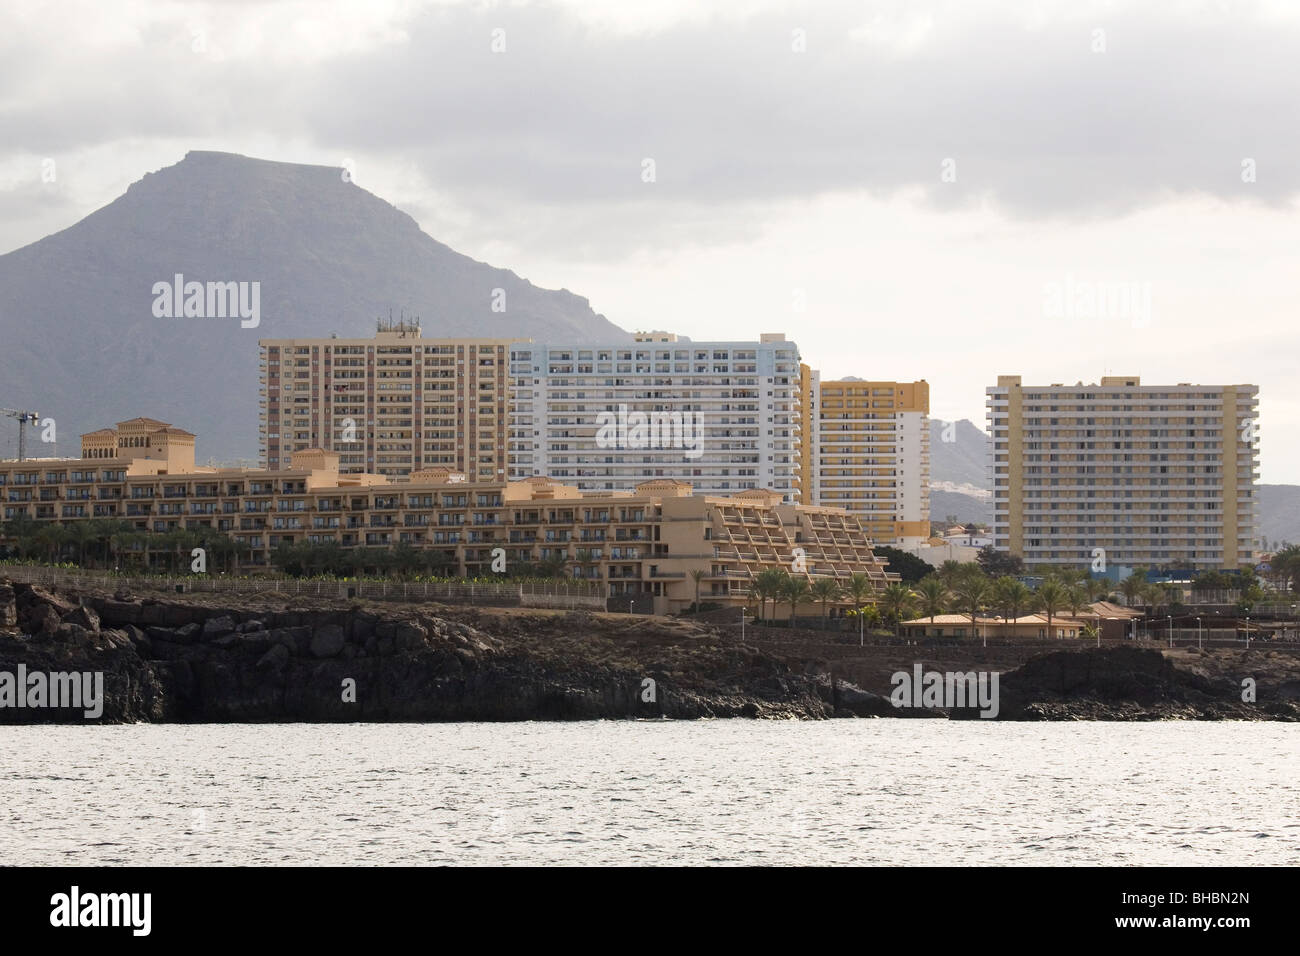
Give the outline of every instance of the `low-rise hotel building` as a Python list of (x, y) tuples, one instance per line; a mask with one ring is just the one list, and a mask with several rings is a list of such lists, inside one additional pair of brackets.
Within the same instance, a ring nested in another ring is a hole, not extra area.
[[(609, 595), (650, 594), (661, 612), (685, 607), (696, 599), (695, 571), (704, 572), (699, 586), (702, 599), (729, 605), (747, 604), (750, 578), (767, 567), (803, 568), (809, 576), (846, 579), (862, 572), (881, 588), (898, 576), (885, 571), (858, 516), (840, 508), (788, 505), (774, 489), (744, 489), (730, 495), (698, 494), (688, 481), (655, 477), (629, 489), (587, 492), (544, 476), (483, 482), (451, 468), (419, 469), (401, 477), (341, 472), (338, 454), (314, 447), (294, 452), (286, 466), (275, 470), (195, 466), (194, 435), (156, 420), (140, 418), (84, 435), (81, 458), (0, 463), (0, 495), (5, 523), (33, 521), (66, 523), (99, 518), (126, 521), (139, 532), (164, 533), (178, 529), (229, 536), (236, 544), (240, 569), (269, 568), (273, 551), (281, 545), (334, 543), (344, 548), (385, 548), (400, 544), (441, 552), (449, 571), (466, 576), (491, 574), (494, 557), (504, 554), (506, 566), (564, 558), (572, 577), (603, 582)], [(152, 559), (147, 548), (136, 556), (144, 563)]]

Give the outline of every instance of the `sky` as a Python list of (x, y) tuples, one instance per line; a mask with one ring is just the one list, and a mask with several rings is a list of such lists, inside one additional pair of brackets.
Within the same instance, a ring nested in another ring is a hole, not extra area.
[(411, 214), (431, 236), (472, 257), (511, 269), (542, 287), (572, 289), (625, 330), (664, 329), (699, 339), (753, 339), (761, 332), (785, 332), (823, 377), (928, 380), (933, 417), (984, 422), (984, 391), (1001, 374), (1020, 374), (1027, 384), (1095, 382), (1104, 374), (1141, 375), (1144, 383), (1259, 384), (1262, 481), (1300, 484), (1297, 308), (1300, 274), (1300, 4), (1280, 2), (789, 3), (773, 2), (414, 2), (410, 0), (171, 3), (6, 1), (0, 8), (0, 254), (65, 228), (192, 149), (219, 149), (272, 160), (348, 166), (356, 183)]

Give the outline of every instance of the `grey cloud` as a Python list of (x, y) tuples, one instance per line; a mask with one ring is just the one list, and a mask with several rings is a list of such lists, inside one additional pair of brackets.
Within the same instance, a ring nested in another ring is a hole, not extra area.
[[(1297, 26), (1266, 22), (1249, 7), (1205, 7), (1198, 13), (1134, 8), (1082, 15), (1065, 6), (1033, 30), (1016, 13), (995, 9), (955, 20), (936, 6), (931, 35), (903, 54), (856, 38), (880, 9), (888, 20), (893, 6), (760, 14), (741, 21), (714, 19), (642, 34), (618, 35), (587, 28), (558, 7), (426, 8), (404, 25), (410, 41), (286, 71), (280, 59), (209, 61), (189, 50), (189, 34), (178, 26), (146, 28), (136, 49), (105, 52), (76, 43), (39, 58), (15, 34), (0, 44), (15, 89), (0, 108), (11, 146), (40, 151), (95, 146), (119, 137), (229, 136), (234, 150), (242, 137), (277, 135), (320, 145), (323, 160), (368, 153), (412, 159), (433, 187), (478, 213), (523, 204), (637, 203), (647, 197), (639, 166), (645, 156), (657, 161), (654, 201), (687, 204), (747, 203), (862, 188), (882, 195), (917, 185), (940, 207), (989, 198), (1017, 217), (1117, 215), (1174, 194), (1205, 192), (1228, 199), (1283, 204), (1300, 188), (1300, 128), (1290, 121), (1299, 88)], [(1258, 183), (1243, 184), (1239, 165), (1246, 156), (1258, 162)], [(490, 52), (490, 30), (506, 29), (507, 53)], [(1090, 52), (1092, 27), (1105, 29), (1107, 53)], [(807, 53), (790, 52), (794, 27), (807, 30)], [(955, 159), (957, 182), (940, 183), (940, 162)]]

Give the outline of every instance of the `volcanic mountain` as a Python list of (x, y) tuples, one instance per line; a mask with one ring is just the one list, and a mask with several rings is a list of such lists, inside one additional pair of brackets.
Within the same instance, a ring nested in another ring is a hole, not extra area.
[[(586, 299), (564, 290), (542, 290), (514, 273), (470, 259), (425, 234), (410, 216), (351, 182), (340, 168), (265, 161), (227, 153), (195, 151), (176, 164), (145, 176), (113, 202), (60, 232), (0, 257), (0, 407), (34, 410), (56, 420), (58, 446), (35, 444), (35, 456), (77, 455), (79, 433), (141, 415), (162, 419), (197, 433), (199, 460), (257, 457), (258, 338), (299, 336), (371, 336), (378, 317), (419, 315), (425, 336), (529, 337), (537, 341), (630, 341), (629, 335), (592, 310)], [(259, 283), (260, 322), (256, 327), (235, 317), (164, 317), (171, 310), (156, 308), (156, 284), (173, 285), (178, 274), (188, 283)], [(0, 419), (0, 454), (12, 456), (17, 425)]]

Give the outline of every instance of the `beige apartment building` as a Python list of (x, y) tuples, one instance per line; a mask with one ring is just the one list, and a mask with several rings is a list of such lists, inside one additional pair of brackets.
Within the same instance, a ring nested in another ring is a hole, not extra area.
[(424, 339), (416, 322), (381, 322), (373, 339), (314, 338), (260, 340), (260, 464), (272, 471), (288, 468), (294, 453), (312, 447), (338, 453), (341, 473), (401, 476), (436, 466), (461, 471), (478, 482), (506, 479), (509, 405), (508, 352), (517, 339)]
[(1143, 385), (1137, 376), (1105, 376), (1096, 384), (1023, 386), (1020, 376), (1006, 375), (985, 392), (993, 440), (994, 546), (1023, 558), (1027, 564), (1091, 567), (1097, 556), (1122, 567), (1171, 565), (1196, 568), (1233, 569), (1251, 563), (1257, 513), (1258, 443), (1253, 430), (1257, 415), (1257, 385)]
[[(737, 607), (749, 604), (748, 583), (761, 569), (778, 566), (843, 581), (864, 572), (880, 589), (898, 576), (885, 571), (859, 518), (843, 509), (785, 504), (777, 491), (750, 488), (728, 496), (694, 494), (691, 483), (671, 478), (648, 480), (629, 490), (587, 492), (540, 475), (518, 480), (478, 480), (448, 467), (423, 468), (401, 476), (341, 472), (338, 453), (316, 448), (296, 450), (288, 463), (274, 470), (195, 466), (193, 434), (153, 419), (138, 418), (83, 436), (82, 458), (0, 463), (0, 494), (5, 522), (30, 520), (66, 523), (98, 518), (128, 521), (137, 531), (163, 533), (177, 529), (225, 534), (236, 542), (240, 569), (268, 568), (277, 546), (302, 542), (380, 548), (401, 544), (438, 551), (460, 575), (490, 575), (494, 557), (504, 554), (507, 564), (565, 558), (572, 577), (601, 582), (607, 595), (652, 594), (656, 611), (677, 610), (695, 601), (694, 571), (702, 571), (701, 597)], [(145, 548), (135, 558), (148, 564), (152, 554)]]
[(903, 548), (915, 547), (929, 539), (930, 483), (929, 384), (925, 382), (868, 381), (855, 378), (823, 381), (815, 370), (806, 370), (803, 377), (805, 400), (809, 413), (804, 433), (812, 438), (805, 444), (804, 483), (810, 490), (809, 500), (818, 504), (845, 508), (858, 516), (874, 541)]

